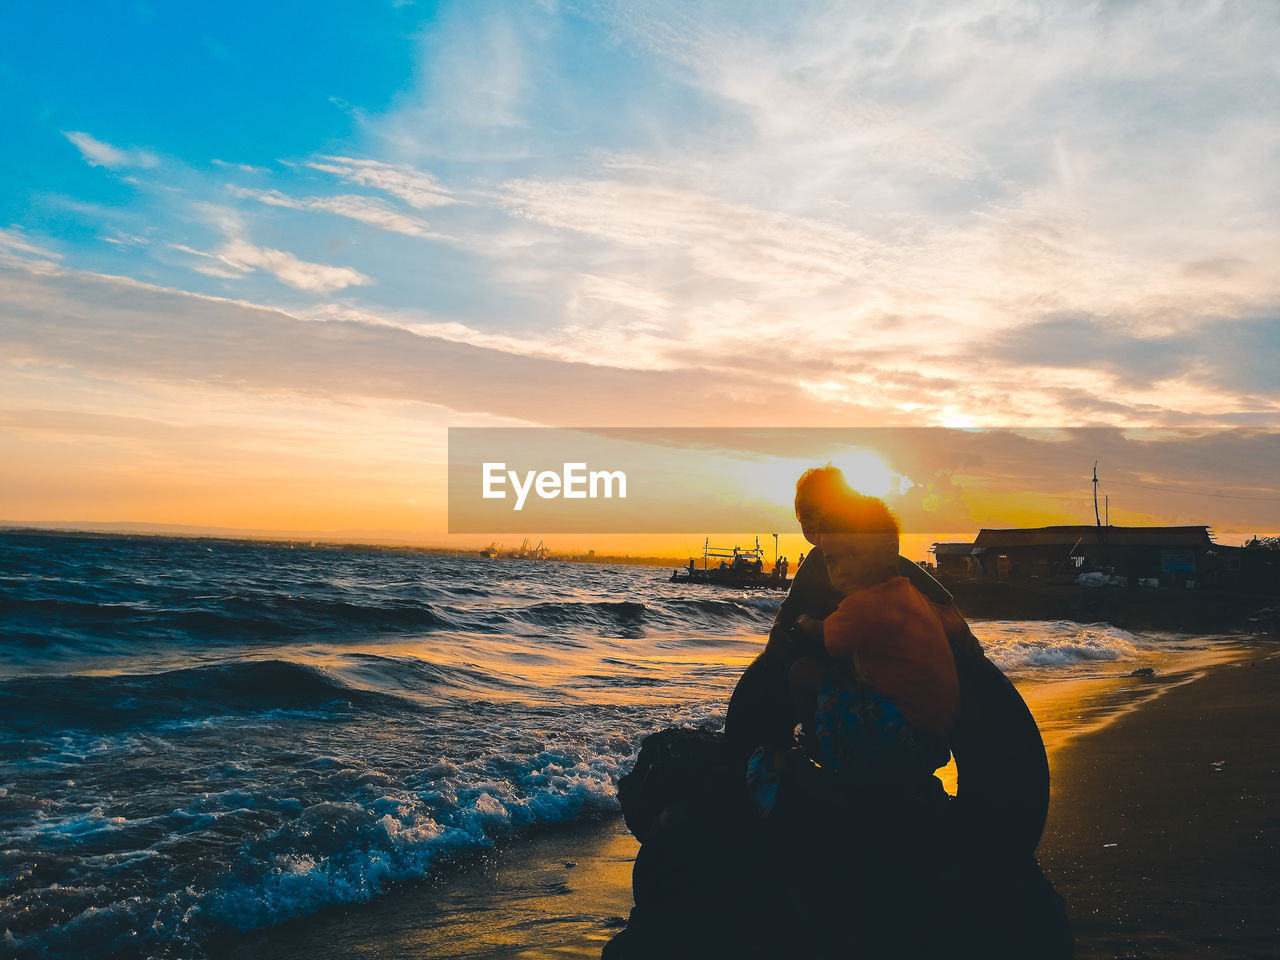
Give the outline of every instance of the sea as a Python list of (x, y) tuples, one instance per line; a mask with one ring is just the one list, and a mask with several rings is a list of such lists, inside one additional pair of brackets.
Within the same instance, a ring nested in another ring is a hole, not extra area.
[[(267, 542), (0, 532), (0, 954), (23, 958), (205, 957), (210, 945), (335, 906), (365, 903), (403, 885), (438, 877), (497, 844), (529, 842), (546, 831), (617, 814), (616, 787), (648, 733), (673, 725), (718, 729), (737, 676), (761, 648), (782, 594), (672, 584), (667, 569), (327, 548)], [(1120, 675), (1206, 646), (1210, 639), (1069, 622), (979, 621), (972, 623), (989, 656), (1025, 690), (1052, 681)]]

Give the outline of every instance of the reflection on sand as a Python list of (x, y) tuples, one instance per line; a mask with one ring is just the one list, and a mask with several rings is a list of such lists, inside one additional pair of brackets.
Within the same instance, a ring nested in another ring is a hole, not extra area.
[(1246, 653), (1246, 647), (1225, 643), (1218, 646), (1192, 650), (1151, 661), (1154, 674), (1145, 676), (1116, 675), (1055, 680), (1032, 683), (1015, 682), (1036, 719), (1048, 753), (1051, 773), (1055, 771), (1055, 755), (1071, 740), (1106, 727), (1121, 717), (1176, 686), (1193, 681), (1209, 669), (1238, 659)]
[[(1071, 740), (1100, 729), (1171, 688), (1194, 680), (1210, 668), (1228, 663), (1245, 655), (1247, 648), (1234, 644), (1221, 643), (1216, 646), (1199, 647), (1174, 653), (1149, 655), (1142, 662), (1154, 671), (1151, 675), (1133, 676), (1123, 673), (1080, 675), (1068, 678), (1044, 680), (1014, 677), (1014, 682), (1036, 720), (1045, 744), (1052, 776), (1055, 771), (1055, 755)], [(954, 760), (936, 773), (947, 792), (954, 795), (956, 791), (957, 768)], [(1099, 671), (1112, 664), (1099, 663)]]

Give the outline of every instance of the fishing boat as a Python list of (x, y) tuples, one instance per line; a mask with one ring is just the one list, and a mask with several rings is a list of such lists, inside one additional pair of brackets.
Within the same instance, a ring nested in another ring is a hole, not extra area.
[(672, 571), (670, 582), (717, 586), (739, 589), (788, 589), (792, 580), (784, 575), (784, 568), (775, 562), (770, 572), (764, 572), (764, 552), (756, 536), (755, 547), (743, 549), (735, 545), (731, 548), (711, 547), (708, 537), (704, 544), (704, 551), (701, 569), (691, 557), (688, 566)]

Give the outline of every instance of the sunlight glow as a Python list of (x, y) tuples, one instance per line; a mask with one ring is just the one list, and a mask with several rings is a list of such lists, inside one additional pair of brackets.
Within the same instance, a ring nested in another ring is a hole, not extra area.
[[(892, 470), (877, 453), (864, 448), (851, 447), (835, 452), (829, 457), (829, 461), (843, 472), (850, 485), (860, 493), (883, 498), (901, 494), (915, 485), (911, 479)], [(823, 465), (827, 460), (818, 459), (775, 458), (764, 463), (744, 464), (739, 481), (747, 495), (790, 506), (793, 502), (796, 481), (807, 469)]]

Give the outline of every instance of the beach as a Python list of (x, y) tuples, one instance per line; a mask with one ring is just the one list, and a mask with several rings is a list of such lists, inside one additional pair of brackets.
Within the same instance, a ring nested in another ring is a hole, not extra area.
[(1244, 647), (1239, 657), (1161, 695), (1108, 725), (1066, 745), (1052, 757), (1053, 797), (1047, 829), (1039, 851), (1042, 866), (1068, 904), (1076, 934), (1079, 957), (1217, 957), (1238, 959), (1275, 956), (1280, 940), (1280, 816), (1273, 802), (1280, 785), (1280, 761), (1276, 750), (1280, 649), (1272, 640)]
[[(1033, 689), (1028, 701), (1045, 726), (1052, 774), (1052, 802), (1038, 857), (1045, 872), (1068, 904), (1080, 958), (1273, 957), (1280, 938), (1280, 920), (1273, 906), (1280, 901), (1280, 816), (1266, 801), (1276, 793), (1280, 768), (1275, 749), (1280, 648), (1273, 640), (1230, 640), (1166, 673), (1148, 677), (1115, 677), (1049, 684)], [(499, 849), (439, 886), (400, 891), (376, 903), (303, 920), (237, 942), (236, 954), (254, 960), (293, 960), (325, 953), (375, 958), (412, 957), (524, 958), (595, 957), (631, 908), (630, 867), (637, 846), (618, 817), (554, 832), (529, 845)]]
[[(0, 633), (0, 833), (4, 834), (0, 937), (15, 958), (86, 960), (157, 957), (282, 960), (333, 956), (468, 958), (595, 956), (629, 915), (634, 844), (618, 816), (617, 786), (648, 734), (672, 726), (717, 730), (738, 676), (760, 649), (781, 595), (672, 584), (665, 569), (301, 549), (279, 544), (10, 534), (0, 536), (0, 586), (6, 614)], [(1050, 756), (1054, 791), (1041, 857), (1075, 917), (1084, 956), (1182, 956), (1217, 944), (1222, 956), (1247, 956), (1271, 931), (1257, 918), (1276, 892), (1261, 797), (1272, 785), (1273, 645), (1191, 633), (1129, 631), (1101, 622), (972, 620), (989, 658), (1011, 677), (1035, 714)]]

